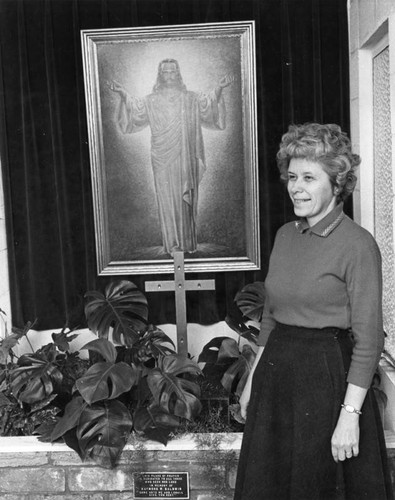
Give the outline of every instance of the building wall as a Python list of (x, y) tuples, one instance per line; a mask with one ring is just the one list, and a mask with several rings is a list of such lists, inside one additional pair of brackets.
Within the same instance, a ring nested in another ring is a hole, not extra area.
[(384, 296), (383, 301), (385, 330), (387, 334), (386, 344), (387, 358), (382, 360), (380, 367), (382, 387), (389, 398), (384, 416), (385, 429), (395, 432), (395, 371), (393, 361), (395, 357), (395, 280), (394, 259), (395, 195), (394, 191), (395, 179), (395, 17), (395, 2), (391, 0), (349, 0), (350, 75), (351, 137), (355, 151), (362, 156), (358, 183), (354, 198), (354, 209), (355, 219), (376, 237), (383, 257)]
[(350, 95), (351, 117), (351, 136), (354, 148), (362, 157), (358, 183), (354, 198), (354, 211), (356, 221), (366, 228), (377, 238), (383, 257), (385, 327), (387, 334), (386, 349), (395, 358), (395, 312), (393, 302), (395, 287), (395, 279), (393, 258), (394, 252), (394, 184), (393, 179), (395, 151), (395, 3), (391, 0), (349, 0), (350, 60)]

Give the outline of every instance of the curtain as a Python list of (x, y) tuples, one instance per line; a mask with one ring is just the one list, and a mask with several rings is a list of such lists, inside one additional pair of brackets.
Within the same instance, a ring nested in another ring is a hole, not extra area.
[[(276, 168), (275, 157), (280, 139), (290, 123), (313, 121), (338, 123), (345, 131), (349, 128), (347, 0), (1, 0), (0, 5), (0, 149), (5, 198), (13, 324), (19, 326), (34, 320), (36, 329), (83, 326), (84, 293), (89, 290), (102, 290), (112, 277), (97, 277), (88, 139), (80, 37), (80, 29), (132, 27), (254, 20), (256, 24), (256, 43), (261, 253), (262, 266), (261, 271), (194, 274), (194, 279), (215, 278), (216, 291), (192, 292), (187, 294), (188, 321), (206, 324), (222, 320), (234, 305), (233, 300), (236, 293), (245, 283), (265, 278), (271, 248), (276, 230), (294, 215)], [(174, 293), (148, 293), (150, 321), (157, 324), (175, 322)], [(145, 281), (161, 278), (151, 275), (115, 277), (130, 279), (143, 291)], [(349, 203), (345, 210), (352, 216)]]

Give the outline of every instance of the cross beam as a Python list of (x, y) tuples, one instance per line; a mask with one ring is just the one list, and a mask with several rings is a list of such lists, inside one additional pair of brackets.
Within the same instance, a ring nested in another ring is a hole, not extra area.
[(176, 311), (177, 341), (177, 353), (187, 356), (188, 352), (187, 327), (186, 302), (186, 291), (215, 290), (215, 280), (186, 280), (184, 266), (184, 252), (178, 251), (174, 253), (174, 281), (149, 281), (145, 283), (145, 292), (164, 292), (175, 291)]

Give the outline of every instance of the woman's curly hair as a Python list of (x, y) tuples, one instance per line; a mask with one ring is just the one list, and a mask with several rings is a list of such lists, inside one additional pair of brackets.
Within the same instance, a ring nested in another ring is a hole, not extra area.
[(353, 154), (351, 148), (351, 142), (346, 133), (336, 124), (307, 123), (300, 125), (290, 125), (287, 132), (282, 137), (279, 150), (277, 154), (277, 163), (282, 181), (288, 181), (288, 169), (291, 158), (302, 158), (314, 162), (319, 162), (329, 176), (332, 184), (338, 191), (337, 197), (339, 201), (344, 201), (354, 190), (357, 180), (355, 171), (361, 161), (359, 155)]

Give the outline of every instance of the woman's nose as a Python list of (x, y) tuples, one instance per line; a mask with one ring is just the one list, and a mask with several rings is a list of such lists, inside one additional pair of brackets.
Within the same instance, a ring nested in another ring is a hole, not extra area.
[(292, 192), (296, 192), (301, 191), (302, 187), (301, 188), (301, 183), (297, 180), (296, 180), (292, 182), (291, 186), (291, 190)]

